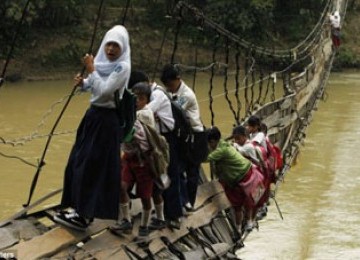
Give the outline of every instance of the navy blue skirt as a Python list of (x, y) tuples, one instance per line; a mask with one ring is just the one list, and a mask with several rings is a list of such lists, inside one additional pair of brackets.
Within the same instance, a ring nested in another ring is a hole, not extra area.
[(120, 183), (120, 174), (121, 170), (120, 159), (120, 144), (121, 130), (118, 118), (115, 109), (102, 108), (91, 106), (87, 111), (78, 128), (75, 143), (70, 154), (67, 166), (65, 171), (64, 186), (61, 205), (64, 207), (73, 207), (80, 216), (88, 218), (117, 219), (119, 207)]

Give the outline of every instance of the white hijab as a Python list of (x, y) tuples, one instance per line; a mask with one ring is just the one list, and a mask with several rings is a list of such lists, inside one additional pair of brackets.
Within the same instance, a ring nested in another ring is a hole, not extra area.
[[(121, 62), (124, 62), (128, 64), (131, 69), (130, 49), (129, 38), (128, 32), (125, 27), (121, 25), (116, 25), (108, 31), (105, 35), (103, 39), (100, 47), (96, 56), (95, 55), (94, 64), (96, 70), (105, 81), (112, 71), (113, 72), (117, 64)], [(117, 60), (113, 61), (109, 61), (106, 56), (105, 49), (105, 45), (109, 42), (115, 42), (120, 45), (121, 51), (121, 55)]]
[(335, 11), (333, 14), (333, 15), (330, 16), (331, 25), (335, 28), (340, 28), (340, 16), (339, 11)]

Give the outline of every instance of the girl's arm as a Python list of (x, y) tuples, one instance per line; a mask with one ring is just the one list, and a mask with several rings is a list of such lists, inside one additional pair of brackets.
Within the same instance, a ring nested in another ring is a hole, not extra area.
[(130, 66), (126, 63), (119, 63), (114, 70), (109, 76), (107, 80), (103, 80), (100, 76), (96, 70), (91, 73), (88, 78), (87, 85), (91, 86), (91, 90), (93, 95), (101, 97), (107, 97), (112, 98), (114, 93), (118, 88), (120, 91), (120, 95), (121, 97), (129, 78), (130, 72)]

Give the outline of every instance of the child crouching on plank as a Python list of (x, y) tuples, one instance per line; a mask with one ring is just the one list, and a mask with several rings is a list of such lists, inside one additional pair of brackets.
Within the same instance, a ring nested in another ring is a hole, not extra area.
[(254, 220), (256, 213), (256, 209), (264, 193), (265, 188), (263, 182), (263, 177), (256, 166), (252, 164), (249, 160), (244, 157), (229, 143), (221, 139), (221, 133), (218, 128), (214, 126), (208, 130), (208, 142), (210, 149), (210, 153), (207, 160), (215, 165), (215, 173), (224, 189), (226, 195), (235, 211), (235, 219), (237, 228), (240, 234), (242, 233), (243, 212), (242, 209), (244, 206), (246, 214), (246, 223), (245, 230), (250, 231), (253, 229), (256, 224)]

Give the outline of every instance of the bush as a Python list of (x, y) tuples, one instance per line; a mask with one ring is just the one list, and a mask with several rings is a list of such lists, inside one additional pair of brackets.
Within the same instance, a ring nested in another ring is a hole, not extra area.
[(360, 67), (360, 60), (357, 56), (355, 52), (350, 49), (351, 48), (340, 47), (337, 58), (336, 58), (334, 66), (336, 67), (349, 68), (356, 68)]

